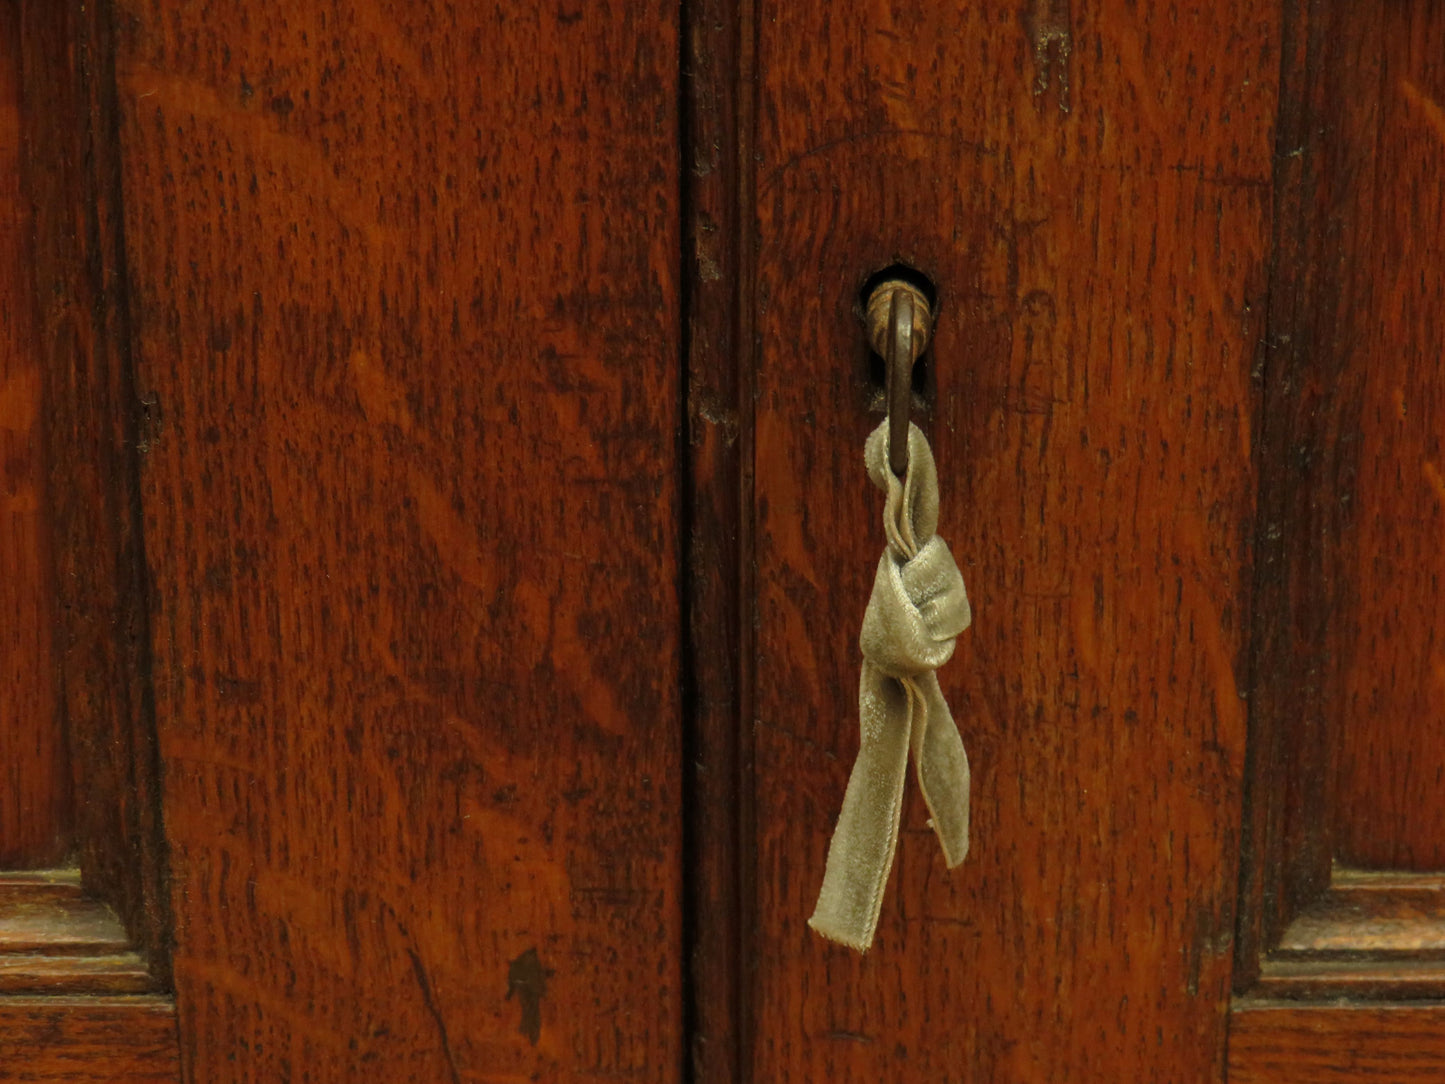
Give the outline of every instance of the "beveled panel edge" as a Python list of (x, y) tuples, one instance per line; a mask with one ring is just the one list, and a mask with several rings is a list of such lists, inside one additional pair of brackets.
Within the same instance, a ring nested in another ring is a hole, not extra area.
[(1247, 990), (1246, 999), (1273, 998), (1308, 1000), (1347, 998), (1371, 1001), (1445, 998), (1445, 874), (1390, 871), (1364, 871), (1336, 867), (1328, 889), (1300, 910), (1284, 931), (1277, 945), (1264, 955), (1257, 981)]
[(161, 989), (142, 954), (136, 951), (117, 914), (107, 903), (83, 894), (78, 869), (0, 874), (0, 998), (13, 995), (84, 995), (151, 994)]

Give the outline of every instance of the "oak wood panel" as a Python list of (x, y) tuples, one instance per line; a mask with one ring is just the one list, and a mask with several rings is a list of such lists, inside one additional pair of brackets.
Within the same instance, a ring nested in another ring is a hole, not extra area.
[[(1250, 989), (1268, 953), (1310, 909), (1331, 908), (1336, 866), (1437, 867), (1445, 842), (1437, 776), (1445, 769), (1436, 741), (1441, 704), (1434, 662), (1440, 503), (1428, 482), (1436, 449), (1441, 385), (1436, 365), (1439, 224), (1430, 208), (1440, 201), (1438, 113), (1431, 112), (1438, 76), (1429, 60), (1441, 32), (1439, 13), (1425, 5), (1287, 5), (1276, 197), (1277, 229), (1271, 292), (1265, 400), (1256, 447), (1261, 477), (1249, 768), (1236, 990)], [(1353, 947), (1366, 990), (1379, 994), (1381, 972), (1363, 943)], [(1372, 889), (1378, 907), (1404, 906), (1383, 882)], [(1264, 964), (1271, 990), (1295, 980), (1279, 966)], [(1422, 990), (1417, 967), (1401, 975), (1402, 989)], [(1336, 928), (1337, 938), (1369, 934), (1359, 923)], [(1349, 967), (1331, 966), (1327, 985), (1337, 984)]]
[(51, 636), (55, 605), (47, 511), (47, 462), (45, 457), (42, 352), (37, 348), (29, 211), (21, 186), (21, 62), (18, 6), (0, 5), (0, 868), (52, 864), (61, 859), (69, 845), (67, 774)]
[(48, 506), (54, 545), (57, 600), (51, 617), (59, 662), (61, 707), (73, 782), (74, 849), (89, 890), (115, 907), (136, 944), (164, 982), (169, 932), (154, 730), (149, 693), (149, 639), (137, 486), (138, 404), (129, 365), (129, 306), (120, 264), (121, 232), (108, 6), (69, 0), (19, 0), (19, 42), (22, 53), (25, 194), (34, 243), (36, 351), (41, 363), (49, 451)]
[(131, 997), (15, 997), (0, 997), (0, 1080), (9, 1084), (179, 1084), (181, 1077), (177, 1053), (175, 1005), (168, 999), (155, 996)]
[(1357, 161), (1338, 197), (1347, 258), (1341, 266), (1341, 329), (1333, 344), (1353, 373), (1358, 396), (1345, 416), (1358, 447), (1358, 472), (1344, 493), (1315, 493), (1316, 499), (1348, 502), (1351, 560), (1344, 572), (1353, 582), (1353, 612), (1333, 621), (1326, 649), (1343, 670), (1337, 747), (1336, 858), (1349, 865), (1428, 870), (1445, 868), (1445, 553), (1445, 381), (1440, 368), (1440, 343), (1445, 337), (1445, 184), (1445, 72), (1438, 60), (1445, 47), (1445, 9), (1426, 0), (1386, 5), (1346, 5), (1335, 18), (1344, 56), (1335, 64), (1334, 138), (1343, 141), (1336, 154)]
[[(756, 554), (757, 996), (751, 1066), (756, 1080), (1212, 1080), (1222, 1072), (1237, 860), (1254, 473), (1251, 464), (1252, 369), (1263, 330), (1279, 15), (1261, 5), (1030, 5), (834, 5), (773, 5), (759, 10)], [(881, 544), (880, 498), (865, 479), (860, 450), (870, 427), (867, 355), (854, 305), (865, 275), (898, 260), (929, 274), (940, 291), (931, 409), (920, 418), (941, 463), (942, 534), (960, 559), (976, 620), (940, 677), (974, 761), (974, 852), (947, 875), (912, 784), (877, 945), (863, 958), (818, 940), (805, 927), (856, 744), (857, 632)]]
[(1306, 1006), (1241, 1001), (1230, 1016), (1229, 1084), (1352, 1084), (1364, 1080), (1385, 1084), (1438, 1080), (1445, 1076), (1445, 1004), (1389, 1006), (1357, 1005)]
[(280, 7), (125, 0), (115, 9), (126, 249), (136, 326), (138, 391), (145, 410), (142, 486), (176, 931), (174, 970), (188, 1080), (677, 1080), (681, 1066), (679, 570), (678, 55), (675, 5), (601, 7), (301, 2)]

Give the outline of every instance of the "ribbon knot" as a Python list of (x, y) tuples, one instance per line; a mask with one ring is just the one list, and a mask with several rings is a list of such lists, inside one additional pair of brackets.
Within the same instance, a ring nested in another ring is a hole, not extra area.
[(957, 635), (969, 626), (971, 614), (962, 577), (944, 540), (934, 536), (912, 558), (903, 558), (890, 547), (880, 560), (860, 636), (860, 646), (865, 660), (890, 677), (902, 680), (935, 671), (952, 656)]
[(887, 464), (887, 421), (869, 436), (864, 454), (870, 477), (887, 495), (883, 522), (888, 545), (879, 563), (859, 639), (864, 660), (860, 680), (860, 746), (828, 855), (823, 885), (810, 925), (824, 937), (865, 952), (872, 944), (896, 847), (909, 754), (948, 868), (960, 864), (968, 848), (970, 771), (962, 741), (934, 674), (952, 655), (956, 638), (972, 621), (963, 578), (944, 541), (937, 537), (938, 497), (936, 466), (926, 438), (916, 426), (909, 425), (909, 472), (901, 482)]

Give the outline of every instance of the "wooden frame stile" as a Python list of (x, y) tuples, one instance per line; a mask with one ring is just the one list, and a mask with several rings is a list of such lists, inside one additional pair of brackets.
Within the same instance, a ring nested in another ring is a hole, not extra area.
[(142, 443), (129, 363), (129, 333), (122, 265), (114, 90), (108, 5), (21, 1), (18, 20), (22, 65), (23, 182), (30, 202), (37, 334), (42, 366), (57, 600), (54, 629), (61, 704), (75, 790), (74, 849), (79, 869), (0, 875), (0, 1045), (26, 1080), (157, 1082), (179, 1079), (175, 1011), (167, 990), (169, 929), (157, 781), (157, 755), (148, 684), (149, 637), (137, 484), (137, 458)]
[(1341, 73), (1376, 71), (1387, 31), (1377, 5), (1324, 5), (1292, 0), (1286, 8), (1276, 175), (1276, 234), (1263, 403), (1254, 443), (1260, 482), (1252, 689), (1229, 1067), (1232, 1084), (1331, 1082), (1363, 1078), (1432, 1079), (1445, 1071), (1445, 882), (1441, 874), (1348, 869), (1337, 863), (1337, 828), (1356, 812), (1337, 798), (1342, 739), (1339, 706), (1345, 693), (1336, 641), (1355, 614), (1360, 590), (1351, 499), (1363, 455), (1359, 433), (1364, 366), (1355, 352), (1364, 312), (1347, 277), (1359, 236), (1351, 234), (1351, 210), (1378, 200), (1372, 105), (1348, 108)]
[(695, 1084), (729, 1084), (741, 1078), (749, 1047), (747, 1015), (749, 904), (752, 898), (749, 747), (752, 667), (751, 562), (752, 363), (753, 259), (751, 140), (753, 39), (752, 0), (691, 0), (683, 5), (682, 205), (684, 218), (683, 272), (685, 325), (682, 347), (686, 427), (684, 494), (686, 656), (684, 660), (687, 797), (685, 857), (688, 1075)]

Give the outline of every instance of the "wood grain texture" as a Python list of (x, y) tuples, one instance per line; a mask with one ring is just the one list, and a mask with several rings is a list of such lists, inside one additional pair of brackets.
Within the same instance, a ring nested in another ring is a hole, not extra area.
[(1445, 1078), (1445, 1005), (1386, 1006), (1305, 1006), (1240, 1002), (1230, 1016), (1229, 1084), (1353, 1084), (1366, 1080), (1380, 1084), (1413, 1084)]
[(37, 351), (42, 370), (50, 465), (48, 506), (54, 541), (57, 601), (52, 617), (59, 662), (61, 701), (75, 796), (73, 846), (89, 889), (113, 906), (164, 982), (169, 934), (154, 729), (149, 696), (149, 641), (137, 483), (137, 417), (140, 411), (129, 366), (129, 307), (120, 265), (121, 235), (108, 7), (75, 1), (21, 0), (19, 38), (23, 59), (25, 189), (34, 241)]
[(1335, 32), (1345, 53), (1335, 64), (1334, 137), (1344, 143), (1334, 153), (1359, 163), (1336, 192), (1347, 257), (1341, 267), (1340, 330), (1335, 342), (1357, 395), (1339, 422), (1358, 444), (1358, 472), (1348, 490), (1315, 498), (1349, 503), (1347, 574), (1353, 584), (1354, 611), (1333, 620), (1326, 649), (1343, 671), (1336, 767), (1335, 849), (1338, 860), (1356, 866), (1431, 870), (1445, 868), (1445, 550), (1445, 382), (1440, 369), (1440, 345), (1445, 336), (1445, 184), (1445, 72), (1437, 61), (1445, 47), (1445, 10), (1425, 0), (1340, 11)]
[(1290, 0), (1283, 5), (1282, 54), (1274, 181), (1274, 231), (1266, 339), (1261, 364), (1264, 386), (1252, 443), (1259, 478), (1247, 754), (1234, 987), (1242, 993), (1259, 977), (1261, 961), (1299, 909), (1328, 888), (1333, 858), (1327, 705), (1338, 702), (1338, 672), (1322, 649), (1332, 614), (1347, 612), (1351, 580), (1340, 573), (1338, 545), (1344, 518), (1340, 502), (1309, 497), (1348, 485), (1357, 445), (1345, 430), (1322, 442), (1350, 385), (1329, 345), (1335, 331), (1337, 275), (1331, 272), (1343, 259), (1338, 218), (1321, 210), (1330, 206), (1341, 163), (1330, 158), (1319, 140), (1332, 81), (1323, 54), (1336, 44), (1328, 14), (1337, 9)]
[(116, 10), (126, 250), (136, 320), (138, 392), (146, 408), (142, 486), (176, 931), (175, 980), (189, 1080), (670, 1081), (681, 1071), (679, 564), (679, 261), (677, 8), (295, 2), (283, 8), (122, 0)]
[[(757, 1030), (750, 1063), (755, 1080), (1210, 1080), (1221, 1074), (1237, 863), (1254, 473), (1251, 464), (1252, 369), (1263, 328), (1279, 33), (1276, 11), (1249, 4), (1146, 6), (1080, 4), (884, 5), (772, 5), (759, 10), (756, 548)], [(863, 959), (813, 937), (806, 927), (856, 744), (857, 633), (882, 540), (879, 497), (864, 477), (861, 448), (870, 428), (867, 356), (854, 305), (865, 275), (898, 260), (926, 272), (940, 291), (931, 410), (919, 417), (940, 461), (943, 535), (965, 571), (976, 620), (940, 677), (974, 761), (974, 852), (948, 875), (912, 785), (876, 947)]]
[(749, 126), (738, 123), (748, 112), (753, 80), (750, 0), (699, 0), (683, 5), (684, 75), (683, 156), (684, 280), (687, 467), (683, 520), (687, 547), (684, 586), (688, 638), (683, 671), (686, 692), (685, 755), (687, 792), (685, 849), (687, 986), (686, 1024), (692, 1080), (699, 1084), (734, 1084), (738, 1079), (750, 1016), (743, 1000), (744, 867), (739, 849), (748, 808), (742, 722), (750, 708), (751, 637), (740, 618), (751, 587), (743, 490), (751, 448), (750, 369), (739, 363), (752, 336), (749, 307), (752, 255), (742, 224), (750, 218)]
[[(99, 955), (0, 954), (0, 992), (7, 994), (86, 995), (142, 994), (156, 992), (158, 985), (145, 958), (138, 953), (129, 950)], [(12, 1050), (10, 1056), (15, 1059), (38, 1056), (41, 1052)], [(97, 1057), (104, 1058), (104, 1051), (97, 1049)]]
[[(1445, 854), (1445, 808), (1438, 786), (1445, 765), (1436, 740), (1442, 705), (1438, 662), (1440, 497), (1430, 484), (1442, 416), (1437, 299), (1445, 283), (1438, 270), (1441, 132), (1435, 100), (1445, 89), (1432, 63), (1445, 23), (1429, 4), (1387, 6), (1287, 5), (1276, 194), (1277, 222), (1264, 402), (1256, 445), (1261, 478), (1245, 851), (1235, 989), (1250, 990), (1269, 951), (1312, 909), (1332, 907), (1328, 891), (1338, 863), (1354, 867), (1438, 869)], [(1372, 990), (1382, 969), (1360, 956)], [(1419, 969), (1409, 969), (1400, 982), (1419, 991)], [(1281, 968), (1264, 964), (1273, 990)]]
[(43, 355), (36, 345), (29, 208), (21, 192), (21, 64), (18, 7), (8, 3), (0, 8), (0, 869), (59, 862), (69, 845), (67, 773), (51, 635), (55, 612), (51, 543), (47, 514), (48, 486), (44, 436)]
[(181, 1077), (177, 1050), (175, 1005), (169, 999), (153, 996), (135, 997), (0, 997), (0, 1082), (7, 1084), (179, 1084)]

